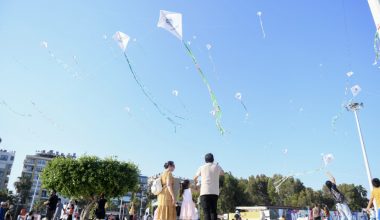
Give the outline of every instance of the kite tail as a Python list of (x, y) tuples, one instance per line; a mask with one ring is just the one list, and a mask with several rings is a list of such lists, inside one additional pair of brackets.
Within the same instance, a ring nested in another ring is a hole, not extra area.
[(192, 59), (192, 60), (198, 71), (204, 83), (207, 87), (212, 103), (213, 107), (213, 109), (215, 112), (216, 125), (218, 129), (222, 135), (226, 132), (225, 131), (221, 123), (222, 112), (220, 107), (218, 103), (215, 95), (211, 88), (211, 87), (208, 82), (196, 59), (188, 45), (184, 42), (183, 43), (184, 45), (187, 50), (188, 54)]
[[(175, 130), (176, 132), (176, 127), (180, 125), (180, 124), (167, 115), (159, 106), (154, 100), (153, 98), (146, 89), (144, 85), (140, 82), (134, 70), (133, 69), (129, 59), (125, 52), (124, 51), (124, 56), (128, 64), (130, 70), (136, 82), (137, 83), (144, 94), (148, 99), (155, 107), (159, 113), (163, 116), (171, 123), (175, 126)], [(176, 116), (174, 117), (180, 118), (182, 118), (178, 116)]]
[(379, 60), (380, 60), (380, 27), (376, 32), (374, 42), (375, 59), (374, 63), (373, 64), (373, 65), (377, 65)]
[(261, 17), (260, 15), (259, 17), (260, 23), (263, 37), (265, 40), (266, 36), (264, 29), (263, 24)]

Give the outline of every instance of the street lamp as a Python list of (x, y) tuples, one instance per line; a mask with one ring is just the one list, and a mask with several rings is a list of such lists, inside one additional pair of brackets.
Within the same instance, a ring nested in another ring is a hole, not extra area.
[[(352, 102), (345, 106), (347, 110), (347, 111), (351, 111), (354, 112), (356, 123), (361, 145), (362, 152), (366, 169), (367, 175), (368, 180), (371, 192), (373, 190), (372, 181), (372, 177), (371, 172), (368, 161), (366, 150), (362, 134), (360, 124), (358, 115), (358, 111), (362, 108), (363, 108), (363, 103), (360, 103)], [(375, 208), (375, 211), (378, 212), (378, 210), (376, 206), (376, 204), (374, 204)]]

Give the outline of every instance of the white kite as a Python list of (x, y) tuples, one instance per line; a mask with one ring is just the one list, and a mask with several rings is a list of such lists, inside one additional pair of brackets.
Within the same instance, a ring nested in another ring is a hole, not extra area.
[(225, 131), (221, 124), (221, 120), (222, 112), (215, 95), (209, 84), (207, 79), (196, 59), (191, 49), (189, 44), (183, 41), (182, 29), (182, 14), (180, 13), (173, 12), (162, 10), (160, 10), (160, 14), (157, 26), (166, 30), (173, 34), (175, 36), (183, 43), (197, 70), (208, 90), (215, 113), (214, 116), (216, 120), (216, 125), (222, 135), (223, 135)]
[[(139, 78), (140, 78), (136, 73), (132, 67), (132, 65), (127, 55), (126, 51), (130, 37), (126, 34), (122, 32), (118, 31), (113, 35), (113, 39), (117, 42), (119, 46), (123, 51), (124, 56), (126, 61), (127, 61), (129, 68), (132, 74), (134, 79), (147, 99), (152, 103), (160, 114), (164, 117), (171, 123), (174, 125), (176, 131), (176, 127), (180, 125), (168, 115), (169, 111), (159, 105), (149, 91), (148, 91), (146, 87)], [(178, 116), (173, 114), (174, 116), (178, 118), (183, 118)]]
[(355, 73), (351, 71), (346, 73), (347, 77), (350, 77)]
[(259, 11), (258, 10), (257, 15), (259, 18), (260, 23), (263, 37), (264, 39), (266, 36), (264, 29), (262, 20), (261, 15), (262, 17), (262, 13), (263, 12)]
[(114, 34), (113, 39), (118, 42), (120, 48), (125, 52), (129, 41), (130, 39), (130, 37), (124, 33), (119, 31), (118, 31)]
[(361, 87), (358, 85), (353, 85), (355, 86), (351, 87), (351, 91), (353, 96), (356, 97), (361, 91)]
[(247, 119), (248, 115), (249, 117), (249, 113), (247, 108), (245, 104), (242, 99), (242, 94), (239, 92), (238, 91), (235, 95), (235, 99), (236, 99), (240, 102), (244, 109), (246, 113), (245, 115)]
[(325, 167), (329, 164), (334, 160), (334, 158), (333, 154), (330, 153), (330, 154), (323, 155), (323, 160)]
[(168, 31), (178, 38), (182, 41), (182, 14), (180, 13), (173, 12), (162, 10), (160, 10), (160, 15), (159, 20), (157, 26), (164, 29)]

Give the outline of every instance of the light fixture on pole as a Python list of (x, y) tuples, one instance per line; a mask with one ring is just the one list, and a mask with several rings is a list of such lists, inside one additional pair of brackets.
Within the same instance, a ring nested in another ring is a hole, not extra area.
[[(351, 111), (355, 113), (354, 114), (357, 126), (358, 134), (360, 139), (361, 147), (365, 165), (369, 186), (371, 191), (373, 190), (372, 181), (372, 177), (370, 167), (368, 161), (367, 153), (366, 150), (363, 137), (362, 134), (360, 124), (358, 115), (358, 111), (362, 108), (363, 108), (363, 103), (360, 103), (352, 102), (345, 106), (347, 110), (347, 111)], [(375, 209), (376, 213), (378, 211), (376, 205), (375, 203)]]

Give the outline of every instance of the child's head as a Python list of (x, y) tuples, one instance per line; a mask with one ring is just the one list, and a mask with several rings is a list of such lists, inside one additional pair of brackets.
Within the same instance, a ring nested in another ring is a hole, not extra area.
[(190, 184), (190, 181), (188, 179), (184, 180), (181, 184), (183, 189), (188, 189)]
[(379, 188), (380, 186), (380, 180), (378, 178), (374, 178), (372, 181), (372, 185), (376, 188)]
[(182, 196), (185, 190), (188, 189), (189, 189), (190, 185), (190, 181), (187, 179), (181, 182), (180, 195), (181, 196)]

